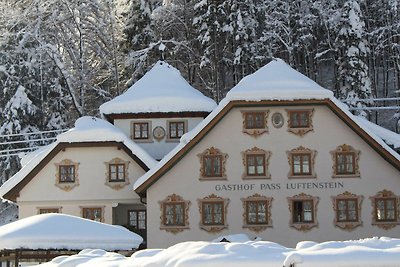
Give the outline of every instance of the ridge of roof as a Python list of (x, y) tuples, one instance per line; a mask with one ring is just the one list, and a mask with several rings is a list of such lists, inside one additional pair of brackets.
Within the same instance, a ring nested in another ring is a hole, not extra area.
[(159, 60), (144, 76), (135, 83), (125, 92), (113, 99), (105, 103), (100, 106), (100, 111), (103, 115), (127, 113), (143, 113), (166, 112), (175, 112), (200, 111), (211, 112), (216, 106), (215, 101), (205, 96), (199, 91), (193, 87), (185, 80), (177, 69), (167, 63)]

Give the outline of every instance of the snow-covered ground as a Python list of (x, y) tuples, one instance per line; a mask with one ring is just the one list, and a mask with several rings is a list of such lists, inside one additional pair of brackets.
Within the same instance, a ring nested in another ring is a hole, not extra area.
[(250, 267), (358, 267), (400, 267), (400, 239), (394, 239), (385, 237), (379, 238), (371, 238), (354, 241), (333, 241), (321, 243), (306, 241), (301, 242), (294, 248), (288, 248), (272, 242), (264, 241), (248, 241), (242, 236), (224, 238), (230, 240), (243, 241), (230, 243), (222, 242), (188, 242), (180, 243), (166, 249), (149, 249), (136, 252), (129, 258), (116, 253), (112, 253), (101, 250), (83, 250), (78, 255), (57, 257), (48, 263), (39, 266), (44, 267), (84, 267), (88, 266), (113, 267), (218, 267), (224, 266), (235, 267), (243, 266)]

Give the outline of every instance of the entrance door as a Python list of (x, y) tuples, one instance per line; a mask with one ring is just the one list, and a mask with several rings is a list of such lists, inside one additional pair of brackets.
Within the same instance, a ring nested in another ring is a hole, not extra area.
[(129, 210), (128, 213), (128, 219), (129, 229), (143, 237), (144, 241), (145, 246), (146, 244), (147, 237), (146, 228), (146, 218), (147, 218), (146, 214), (146, 210)]

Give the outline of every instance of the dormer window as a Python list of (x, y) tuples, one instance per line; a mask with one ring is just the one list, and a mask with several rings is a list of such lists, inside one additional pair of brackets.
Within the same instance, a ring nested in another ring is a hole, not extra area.
[(288, 118), (288, 131), (300, 136), (302, 136), (311, 131), (313, 131), (312, 118), (312, 117), (314, 110), (312, 109), (304, 109), (300, 110), (287, 110)]

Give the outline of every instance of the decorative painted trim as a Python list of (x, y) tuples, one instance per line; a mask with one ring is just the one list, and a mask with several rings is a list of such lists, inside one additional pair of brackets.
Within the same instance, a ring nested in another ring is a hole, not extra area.
[[(288, 125), (288, 129), (287, 131), (292, 133), (301, 137), (305, 135), (306, 133), (311, 132), (314, 130), (313, 127), (313, 123), (312, 119), (314, 111), (314, 108), (310, 108), (312, 109), (286, 109), (287, 114), (288, 118), (287, 125)], [(296, 112), (309, 112), (308, 117), (309, 122), (309, 126), (307, 127), (292, 127), (291, 122), (291, 113), (295, 113)]]
[[(359, 161), (360, 157), (360, 150), (355, 150), (352, 146), (345, 144), (338, 146), (334, 151), (330, 151), (330, 153), (332, 157), (333, 162), (332, 169), (332, 178), (337, 178), (356, 177), (360, 177)], [(337, 153), (348, 153), (353, 155), (354, 159), (354, 173), (352, 174), (337, 174), (337, 156), (336, 158)]]
[(166, 130), (161, 126), (157, 126), (153, 129), (152, 133), (155, 140), (159, 142), (166, 136)]
[(283, 115), (279, 112), (274, 112), (276, 113), (272, 114), (271, 118), (271, 122), (274, 127), (278, 129), (282, 127), (284, 124), (284, 119)]
[[(255, 232), (260, 232), (265, 230), (269, 227), (273, 228), (271, 209), (273, 198), (271, 197), (267, 197), (260, 195), (256, 193), (252, 196), (250, 196), (246, 198), (241, 198), (242, 203), (243, 207), (243, 228), (245, 228), (251, 230)], [(266, 213), (267, 219), (267, 223), (263, 224), (248, 224), (247, 215), (247, 202), (251, 202), (249, 201), (266, 201), (267, 203), (267, 208), (266, 206), (267, 211)]]
[[(363, 196), (353, 194), (347, 191), (343, 193), (336, 196), (332, 196), (331, 198), (334, 211), (335, 212), (334, 225), (342, 229), (347, 231), (351, 231), (362, 224), (361, 208), (362, 206)], [(357, 220), (355, 221), (339, 221), (338, 218), (338, 205), (337, 205), (339, 200), (356, 200), (357, 202)]]
[[(176, 234), (190, 228), (189, 225), (189, 206), (191, 202), (187, 200), (185, 200), (180, 196), (174, 193), (174, 194), (167, 196), (163, 201), (159, 201), (160, 209), (161, 213), (160, 220), (160, 229), (171, 233)], [(184, 212), (184, 225), (166, 225), (165, 222), (165, 211), (164, 206), (167, 204), (183, 204), (184, 208), (183, 210)]]
[[(199, 208), (200, 217), (200, 221), (199, 223), (200, 229), (202, 229), (208, 232), (212, 233), (216, 233), (228, 228), (227, 219), (227, 207), (229, 203), (229, 199), (223, 198), (213, 194), (210, 195), (202, 199), (197, 200)], [(219, 225), (205, 225), (203, 222), (203, 204), (205, 203), (222, 203), (223, 209), (223, 218), (222, 216), (223, 223)]]
[[(152, 132), (152, 121), (150, 120), (133, 120), (132, 122), (131, 120), (130, 126), (131, 140), (132, 140), (137, 143), (150, 143), (154, 142)], [(140, 139), (135, 139), (134, 136), (134, 124), (139, 124), (142, 123), (147, 123), (148, 125), (148, 138)]]
[[(195, 148), (198, 143), (205, 138), (210, 131), (232, 110), (238, 108), (261, 108), (267, 106), (272, 107), (293, 106), (291, 107), (304, 106), (312, 106), (310, 105), (325, 107), (337, 117), (335, 117), (348, 125), (352, 131), (368, 144), (373, 150), (379, 154), (381, 158), (387, 162), (397, 170), (400, 170), (400, 161), (391, 152), (391, 151), (381, 146), (378, 141), (374, 139), (371, 135), (358, 125), (349, 115), (339, 108), (339, 106), (329, 99), (317, 100), (307, 99), (309, 100), (268, 100), (256, 101), (234, 100), (230, 101), (215, 117), (211, 119), (209, 123), (204, 126), (195, 137), (172, 157), (168, 162), (158, 169), (143, 183), (135, 190), (139, 195), (144, 196), (146, 195), (146, 190), (150, 187), (167, 172), (174, 166), (190, 151)], [(15, 195), (17, 194), (20, 187), (7, 195), (9, 197), (15, 199)]]
[[(315, 171), (315, 158), (317, 154), (317, 151), (301, 146), (298, 147), (293, 149), (289, 151), (286, 151), (287, 154), (289, 167), (288, 178), (298, 179), (299, 178), (316, 178), (317, 176), (316, 172)], [(306, 175), (307, 174), (301, 175), (295, 175), (294, 172), (293, 168), (294, 168), (292, 155), (302, 155), (304, 154), (309, 154), (310, 156), (310, 167), (309, 165), (310, 170), (310, 174)]]
[[(212, 147), (207, 149), (203, 152), (196, 155), (199, 157), (200, 163), (200, 175), (199, 180), (225, 180), (227, 179), (226, 170), (226, 161), (228, 157), (228, 154), (224, 153), (223, 153), (218, 149), (214, 147)], [(207, 156), (220, 156), (221, 158), (221, 176), (208, 176), (204, 175), (205, 170), (204, 161), (204, 157)]]
[[(291, 215), (290, 217), (290, 221), (289, 226), (301, 231), (305, 232), (310, 230), (314, 227), (318, 227), (317, 214), (317, 205), (319, 201), (319, 197), (308, 195), (304, 193), (302, 193), (291, 197), (287, 197), (288, 202), (289, 206), (289, 210)], [(312, 210), (313, 221), (311, 222), (304, 222), (298, 223), (293, 221), (293, 214), (294, 210), (293, 203), (295, 201), (303, 201), (305, 200), (312, 201), (313, 205), (313, 212)]]
[(177, 138), (171, 138), (170, 135), (170, 123), (179, 122), (183, 122), (184, 124), (184, 134), (188, 132), (188, 120), (179, 120), (173, 119), (175, 120), (167, 120), (166, 125), (167, 125), (166, 128), (167, 129), (166, 134), (166, 142), (179, 142), (181, 137)]
[[(271, 178), (271, 175), (269, 169), (269, 159), (271, 155), (271, 151), (266, 151), (257, 147), (252, 148), (245, 151), (241, 152), (242, 156), (242, 160), (244, 167), (244, 171), (242, 175), (243, 180), (244, 179), (267, 179)], [(264, 175), (248, 175), (247, 170), (247, 156), (249, 155), (264, 155), (265, 159), (264, 164)]]
[[(76, 162), (71, 161), (73, 160), (67, 159), (65, 159), (58, 163), (54, 163), (56, 167), (56, 172), (55, 176), (56, 178), (55, 182), (55, 186), (59, 188), (64, 191), (68, 192), (72, 190), (74, 188), (78, 186), (79, 186), (78, 169), (80, 163)], [(74, 171), (75, 173), (74, 182), (60, 182), (60, 174), (59, 169), (60, 171), (60, 166), (64, 166), (65, 165), (73, 165), (75, 170)]]
[[(242, 128), (242, 132), (256, 138), (265, 133), (268, 133), (268, 126), (267, 124), (268, 120), (269, 110), (243, 110), (241, 111), (243, 119)], [(263, 115), (264, 121), (264, 128), (260, 128), (250, 129), (246, 128), (246, 115), (250, 113), (262, 113)]]
[[(385, 190), (380, 191), (374, 196), (370, 197), (372, 209), (371, 216), (372, 214), (372, 225), (375, 225), (380, 228), (387, 230), (391, 229), (400, 224), (400, 197), (394, 194), (392, 191), (384, 189)], [(378, 200), (379, 199), (394, 199), (395, 201), (395, 220), (393, 221), (379, 221), (377, 220), (376, 207), (376, 200)]]
[[(119, 158), (115, 158), (108, 162), (104, 162), (104, 163), (106, 167), (105, 178), (105, 185), (115, 190), (119, 190), (130, 184), (130, 183), (128, 170), (130, 161), (125, 161)], [(112, 181), (110, 179), (110, 164), (123, 164), (124, 166), (124, 180), (120, 180)]]

